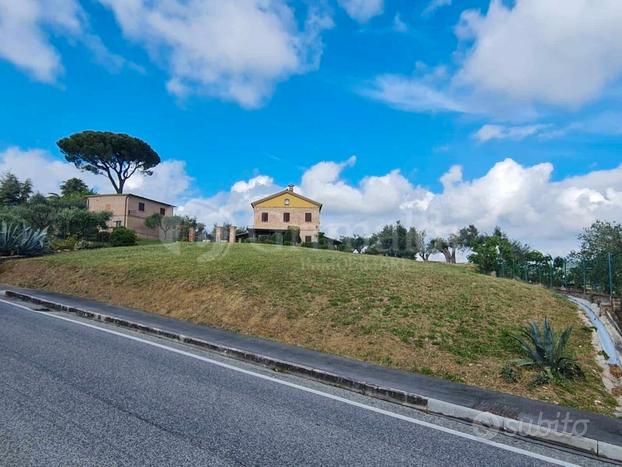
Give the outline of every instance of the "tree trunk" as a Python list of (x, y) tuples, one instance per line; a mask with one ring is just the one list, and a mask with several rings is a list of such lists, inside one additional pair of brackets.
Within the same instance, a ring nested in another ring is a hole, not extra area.
[(455, 264), (456, 262), (456, 249), (454, 248), (444, 247), (441, 251), (445, 258), (446, 262), (447, 263), (451, 264)]

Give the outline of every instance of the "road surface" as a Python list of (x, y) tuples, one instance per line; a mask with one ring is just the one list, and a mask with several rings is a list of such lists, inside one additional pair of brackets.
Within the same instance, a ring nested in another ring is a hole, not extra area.
[(441, 417), (429, 416), (420, 412), (229, 359), (181, 345), (81, 319), (63, 313), (26, 310), (24, 305), (1, 302), (0, 307), (0, 465), (272, 465), (494, 465), (599, 465), (598, 460), (499, 434), (490, 440), (481, 438), (471, 426)]

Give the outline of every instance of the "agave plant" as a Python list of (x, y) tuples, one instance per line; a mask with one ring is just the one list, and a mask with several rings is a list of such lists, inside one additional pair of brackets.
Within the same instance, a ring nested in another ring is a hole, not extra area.
[(583, 372), (576, 359), (567, 352), (567, 347), (572, 331), (572, 327), (568, 327), (560, 333), (555, 332), (549, 320), (545, 318), (541, 329), (535, 321), (523, 329), (520, 336), (512, 335), (511, 337), (516, 340), (526, 358), (512, 362), (518, 366), (539, 368), (548, 373), (571, 379), (583, 376)]
[(43, 229), (34, 229), (30, 227), (24, 226), (20, 237), (20, 241), (17, 254), (28, 256), (31, 256), (43, 253), (46, 247), (47, 235), (47, 228)]
[(10, 224), (3, 221), (0, 225), (0, 255), (8, 256), (9, 255), (19, 255), (32, 256), (43, 253), (46, 249), (47, 235), (47, 229), (34, 229), (28, 226), (15, 223)]
[(16, 252), (20, 243), (20, 231), (19, 233), (20, 226), (17, 224), (7, 224), (4, 220), (0, 225), (0, 254), (5, 255), (9, 255), (16, 254)]

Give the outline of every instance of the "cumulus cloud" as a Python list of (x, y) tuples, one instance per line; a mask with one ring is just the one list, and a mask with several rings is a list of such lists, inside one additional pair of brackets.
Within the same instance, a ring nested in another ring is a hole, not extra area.
[(461, 83), (472, 86), (478, 91), (490, 93), (517, 101), (538, 102), (565, 107), (578, 107), (600, 96), (607, 85), (622, 76), (622, 31), (619, 26), (622, 21), (622, 4), (617, 0), (602, 0), (595, 2), (584, 0), (520, 0), (511, 8), (499, 0), (493, 0), (486, 15), (474, 9), (464, 12), (457, 30), (459, 37), (474, 42), (456, 79)]
[[(113, 192), (111, 185), (107, 177), (79, 170), (72, 164), (60, 159), (55, 158), (45, 150), (37, 149), (23, 149), (16, 147), (10, 147), (0, 153), (0, 174), (10, 172), (23, 180), (29, 178), (33, 181), (34, 190), (46, 194), (60, 192), (59, 187), (62, 182), (73, 177), (81, 178), (88, 185), (101, 193), (109, 193)], [(144, 176), (138, 173), (127, 182), (125, 191), (167, 202), (176, 203), (189, 195), (191, 191), (192, 179), (186, 172), (185, 162), (174, 160), (165, 160), (155, 168), (152, 176)]]
[(0, 0), (0, 57), (23, 70), (39, 82), (56, 83), (64, 71), (61, 56), (52, 43), (52, 38), (58, 36), (67, 38), (86, 47), (91, 54), (93, 61), (101, 65), (109, 72), (117, 72), (125, 67), (139, 72), (143, 71), (142, 67), (109, 50), (100, 37), (90, 31), (87, 15), (76, 0)]
[(485, 124), (473, 134), (474, 138), (481, 142), (485, 142), (496, 139), (501, 139), (520, 140), (539, 134), (545, 137), (550, 133), (543, 133), (543, 130), (550, 128), (550, 125), (540, 124), (517, 126), (509, 126), (494, 124)]
[(338, 0), (339, 5), (344, 9), (349, 16), (360, 23), (364, 23), (368, 21), (373, 17), (382, 14), (384, 7), (384, 0)]
[[(487, 11), (469, 10), (462, 13), (460, 21), (455, 30), (461, 44), (454, 55), (458, 63), (450, 79), (442, 82), (427, 82), (408, 76), (393, 76), (380, 93), (367, 93), (372, 97), (393, 106), (416, 112), (434, 110), (497, 114), (520, 111), (524, 115), (538, 113), (538, 109), (577, 109), (602, 97), (622, 76), (622, 29), (618, 27), (622, 20), (622, 2), (615, 0), (601, 0), (595, 3), (584, 0), (519, 0), (515, 2), (492, 0)], [(417, 92), (403, 93), (406, 84)]]
[[(464, 180), (461, 166), (453, 166), (441, 177), (442, 191), (435, 192), (412, 183), (397, 169), (383, 175), (365, 177), (355, 186), (343, 180), (343, 172), (357, 161), (352, 157), (343, 162), (325, 161), (310, 167), (304, 174), (296, 190), (323, 203), (322, 228), (328, 235), (335, 236), (354, 233), (369, 234), (377, 230), (383, 225), (399, 219), (406, 225), (414, 225), (427, 231), (429, 236), (446, 235), (472, 222), (484, 231), (492, 231), (498, 224), (512, 236), (553, 254), (565, 254), (576, 246), (576, 234), (597, 219), (622, 221), (622, 165), (614, 169), (594, 172), (557, 181), (552, 181), (553, 166), (548, 163), (524, 166), (509, 158), (497, 163), (481, 177), (470, 180)], [(242, 182), (245, 189), (219, 193), (209, 198), (195, 198), (182, 208), (210, 224), (228, 222), (240, 225), (252, 224), (251, 202), (283, 188), (266, 175)]]
[(293, 75), (306, 72), (318, 66), (322, 50), (321, 31), (332, 26), (332, 19), (324, 12), (311, 6), (303, 27), (299, 26), (294, 12), (284, 0), (232, 0), (225, 2), (210, 0), (172, 0), (164, 2), (113, 0), (99, 0), (112, 10), (125, 36), (145, 46), (152, 58), (168, 66), (170, 77), (166, 87), (174, 95), (205, 94), (236, 102), (247, 108), (257, 108), (272, 94), (275, 84)]
[(62, 61), (59, 54), (49, 41), (50, 34), (71, 35), (78, 34), (81, 30), (80, 24), (82, 11), (78, 3), (74, 0), (0, 0), (0, 58), (10, 62), (19, 68), (25, 71), (38, 81), (54, 83), (63, 71)]
[[(344, 172), (357, 163), (354, 155), (344, 161), (322, 161), (305, 170), (295, 190), (322, 203), (322, 229), (330, 236), (373, 233), (385, 224), (400, 220), (406, 225), (425, 229), (430, 237), (449, 234), (466, 225), (474, 224), (488, 233), (498, 225), (514, 237), (552, 254), (565, 254), (576, 246), (576, 235), (598, 218), (622, 222), (622, 165), (609, 170), (594, 171), (556, 181), (552, 179), (553, 165), (547, 162), (527, 167), (509, 158), (498, 162), (479, 178), (465, 179), (461, 165), (452, 166), (440, 179), (442, 190), (434, 191), (414, 183), (396, 169), (380, 175), (368, 175), (355, 184), (345, 181)], [(178, 213), (191, 215), (208, 225), (230, 222), (239, 226), (252, 225), (251, 202), (285, 188), (264, 174), (234, 183), (230, 189), (210, 196), (201, 196), (193, 190), (193, 179), (188, 175), (183, 161), (168, 160), (159, 165), (152, 177), (135, 177), (129, 182), (127, 191), (179, 205)], [(39, 149), (25, 150), (13, 147), (0, 152), (0, 173), (10, 171), (22, 179), (32, 178), (36, 190), (46, 193), (57, 192), (60, 182), (76, 175), (101, 192), (110, 192), (110, 185), (106, 178), (78, 171), (75, 167)]]

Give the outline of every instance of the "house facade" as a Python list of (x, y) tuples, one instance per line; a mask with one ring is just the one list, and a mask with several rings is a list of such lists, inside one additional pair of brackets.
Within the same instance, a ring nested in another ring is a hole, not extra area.
[(138, 237), (148, 239), (159, 239), (159, 229), (155, 228), (151, 229), (145, 226), (145, 219), (154, 214), (159, 214), (163, 216), (173, 216), (174, 205), (131, 194), (108, 194), (106, 195), (93, 195), (87, 197), (87, 210), (97, 212), (105, 211), (112, 212), (112, 219), (107, 223), (109, 230), (118, 227), (125, 227), (136, 232)]
[(257, 235), (284, 232), (291, 227), (296, 227), (300, 229), (301, 241), (306, 243), (317, 242), (320, 230), (320, 215), (322, 204), (294, 192), (294, 185), (289, 185), (287, 189), (251, 203), (254, 212), (252, 234)]

